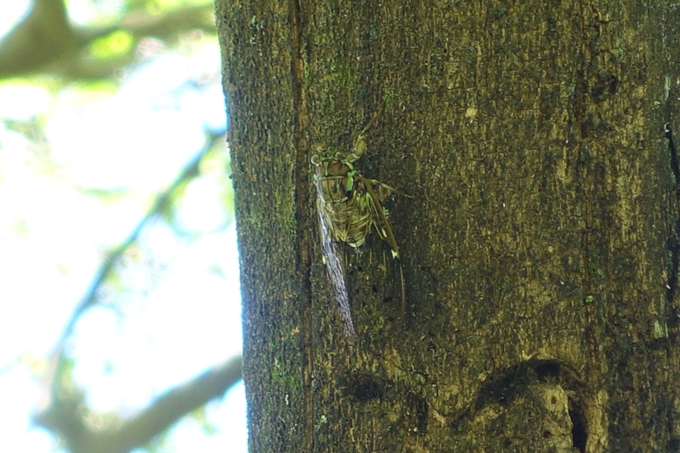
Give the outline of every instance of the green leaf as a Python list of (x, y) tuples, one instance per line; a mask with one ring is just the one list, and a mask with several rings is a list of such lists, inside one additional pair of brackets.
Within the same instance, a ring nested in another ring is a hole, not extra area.
[(92, 42), (89, 47), (90, 54), (95, 58), (101, 60), (108, 60), (120, 57), (130, 52), (134, 43), (134, 38), (131, 33), (123, 30), (117, 30), (107, 35), (97, 39)]

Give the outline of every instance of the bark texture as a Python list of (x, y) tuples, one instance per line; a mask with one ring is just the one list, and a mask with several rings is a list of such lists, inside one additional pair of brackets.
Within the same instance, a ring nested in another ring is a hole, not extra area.
[[(561, 452), (680, 451), (677, 267), (678, 200), (663, 126), (678, 108), (677, 10), (662, 2), (612, 1), (492, 1), (484, 2), (400, 1), (330, 2), (326, 1), (218, 0), (216, 17), (223, 50), (241, 257), (245, 331), (244, 362), (252, 452), (488, 452)], [(362, 174), (401, 189), (412, 197), (396, 196), (386, 202), (402, 256), (407, 293), (405, 317), (400, 307), (399, 271), (386, 246), (373, 235), (360, 254), (348, 253), (348, 275), (358, 341), (346, 341), (326, 282), (319, 244), (309, 159), (319, 144), (346, 149), (378, 110), (382, 116), (367, 133), (368, 152), (360, 162)]]

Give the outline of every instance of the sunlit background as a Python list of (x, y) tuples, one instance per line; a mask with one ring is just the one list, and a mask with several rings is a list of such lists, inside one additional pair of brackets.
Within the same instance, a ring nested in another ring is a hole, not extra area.
[[(173, 43), (151, 37), (137, 42), (120, 33), (89, 47), (93, 57), (105, 59), (134, 47), (135, 60), (107, 76), (86, 80), (45, 73), (0, 80), (0, 403), (0, 452), (69, 452), (54, 434), (32, 422), (41, 397), (47, 390), (41, 378), (49, 368), (50, 358), (70, 320), (75, 319), (74, 329), (68, 333), (60, 366), (72, 367), (64, 376), (85, 393), (84, 404), (93, 413), (125, 418), (148, 406), (158, 396), (241, 353), (240, 299), (228, 156), (225, 140), (226, 118), (220, 79), (219, 49), (214, 32), (180, 31)], [(245, 401), (241, 383), (201, 409), (194, 411), (139, 451), (176, 452), (246, 452)], [(170, 1), (74, 0), (66, 2), (70, 20), (80, 26), (116, 22), (133, 3), (159, 12), (192, 2)], [(0, 34), (5, 35), (28, 15), (30, 0), (0, 3)]]

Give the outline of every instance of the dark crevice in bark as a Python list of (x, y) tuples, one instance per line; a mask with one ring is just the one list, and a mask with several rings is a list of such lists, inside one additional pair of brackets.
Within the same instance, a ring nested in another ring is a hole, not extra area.
[(547, 386), (556, 385), (564, 389), (568, 396), (568, 415), (572, 425), (571, 431), (572, 445), (576, 451), (585, 452), (588, 439), (588, 423), (585, 407), (593, 402), (586, 398), (584, 384), (574, 371), (557, 360), (532, 359), (497, 372), (489, 377), (478, 393), (476, 401), (469, 410), (457, 420), (451, 423), (451, 428), (455, 431), (465, 430), (475, 418), (479, 414), (488, 406), (497, 404), (509, 411), (516, 400), (526, 399), (528, 395), (536, 391), (536, 386)]
[[(574, 73), (575, 89), (570, 128), (572, 132), (575, 153), (574, 172), (576, 199), (580, 200), (580, 211), (582, 215), (581, 239), (582, 291), (585, 321), (583, 334), (589, 363), (596, 364), (599, 360), (597, 316), (592, 306), (597, 287), (591, 277), (590, 270), (596, 258), (592, 256), (593, 249), (597, 247), (593, 236), (596, 232), (592, 229), (593, 221), (593, 189), (589, 184), (592, 180), (592, 162), (588, 160), (590, 132), (588, 113), (589, 73), (589, 59), (592, 59), (591, 35), (585, 5), (580, 1), (581, 39), (579, 49), (577, 66)], [(574, 447), (585, 445), (587, 438), (587, 425), (584, 418), (576, 418), (577, 412), (572, 412), (574, 398), (569, 398), (569, 414), (572, 419), (572, 440)], [(596, 379), (596, 375), (592, 374), (590, 381)], [(577, 423), (582, 419), (584, 423)]]
[(572, 398), (569, 398), (569, 416), (572, 422), (572, 446), (580, 452), (585, 453), (586, 449), (587, 435), (587, 425), (583, 410), (579, 403)]
[[(671, 339), (677, 336), (678, 317), (679, 313), (674, 306), (674, 300), (678, 283), (678, 268), (680, 264), (680, 166), (678, 160), (677, 149), (675, 145), (671, 128), (670, 123), (665, 123), (664, 128), (665, 136), (668, 141), (671, 170), (674, 176), (675, 185), (674, 189), (676, 200), (676, 212), (673, 224), (674, 228), (672, 233), (667, 242), (667, 247), (670, 254), (670, 266), (668, 278), (666, 286), (666, 297), (669, 309), (667, 324), (673, 330), (670, 334)], [(673, 437), (674, 431), (673, 423), (674, 413), (669, 404), (668, 423), (668, 429), (670, 438), (667, 451), (674, 452), (680, 451), (680, 442), (677, 437)], [(671, 352), (667, 351), (667, 356), (671, 357)], [(668, 348), (670, 344), (665, 342)]]
[(295, 165), (296, 177), (295, 181), (296, 213), (296, 227), (298, 258), (299, 262), (297, 268), (302, 282), (300, 296), (300, 300), (303, 313), (303, 322), (304, 380), (305, 403), (306, 409), (305, 443), (308, 451), (315, 451), (314, 442), (314, 414), (312, 378), (314, 372), (313, 353), (313, 329), (311, 279), (311, 252), (312, 248), (308, 225), (310, 200), (309, 181), (309, 166), (308, 145), (304, 131), (306, 127), (306, 97), (303, 72), (301, 7), (298, 0), (291, 0), (289, 8), (291, 31), (291, 73), (293, 96), (294, 127)]
[(665, 126), (665, 135), (669, 142), (669, 148), (671, 160), (671, 169), (674, 175), (676, 182), (680, 181), (680, 167), (678, 163), (677, 149), (676, 149), (673, 138), (669, 122)]
[[(667, 284), (667, 301), (672, 308), (675, 293), (678, 281), (678, 269), (680, 258), (678, 238), (680, 237), (680, 216), (676, 215), (674, 223), (674, 234), (668, 241), (668, 247), (671, 257), (670, 269)], [(673, 173), (675, 181), (675, 188), (676, 198), (680, 203), (680, 166), (678, 162), (677, 150), (675, 146), (671, 128), (669, 122), (665, 126), (665, 137), (668, 139), (671, 169)]]
[(672, 437), (669, 442), (668, 445), (668, 451), (672, 453), (675, 453), (680, 452), (680, 439), (676, 437)]
[(364, 373), (356, 373), (349, 376), (347, 384), (347, 393), (353, 397), (357, 401), (361, 403), (365, 403), (372, 400), (381, 398), (385, 395), (387, 386), (388, 384), (370, 374)]
[(494, 402), (505, 405), (513, 401), (515, 397), (521, 394), (531, 382), (559, 382), (565, 389), (576, 390), (581, 387), (581, 383), (576, 377), (574, 373), (569, 371), (558, 360), (541, 360), (533, 359), (510, 367), (490, 377), (480, 390), (474, 407), (476, 412)]

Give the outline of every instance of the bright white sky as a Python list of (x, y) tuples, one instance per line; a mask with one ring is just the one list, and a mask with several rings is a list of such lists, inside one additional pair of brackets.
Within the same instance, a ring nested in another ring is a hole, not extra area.
[[(220, 130), (226, 122), (219, 73), (219, 50), (215, 42), (191, 43), (192, 52), (163, 54), (124, 78), (119, 92), (88, 92), (73, 86), (53, 97), (44, 89), (26, 82), (0, 83), (0, 399), (0, 451), (30, 453), (61, 451), (50, 434), (31, 425), (31, 416), (40, 387), (28, 365), (48, 356), (71, 313), (86, 292), (107, 252), (125, 239), (149, 209), (154, 195), (170, 185), (187, 163), (204, 146), (204, 129)], [(241, 352), (240, 300), (234, 226), (196, 241), (178, 237), (160, 221), (143, 231), (138, 254), (129, 254), (127, 270), (119, 276), (128, 290), (109, 299), (113, 308), (94, 308), (80, 318), (68, 350), (77, 362), (75, 377), (87, 392), (89, 405), (96, 411), (114, 411), (127, 415), (145, 406), (154, 397)], [(206, 421), (219, 429), (217, 434), (208, 435), (194, 418), (175, 426), (162, 452), (246, 452), (244, 388), (240, 384), (222, 400), (209, 404)], [(220, 196), (224, 176), (223, 157), (207, 160), (204, 175), (188, 187), (178, 214), (182, 229), (192, 233), (213, 231), (228, 220)], [(8, 120), (25, 121), (37, 115), (48, 118), (45, 143), (29, 141), (6, 126)], [(0, 36), (25, 12), (26, 0), (0, 4)], [(85, 9), (91, 4), (83, 0), (69, 2), (70, 12), (85, 20), (95, 15)], [(107, 199), (88, 194), (81, 189), (119, 190), (121, 195)], [(6, 368), (21, 357), (22, 363)]]

